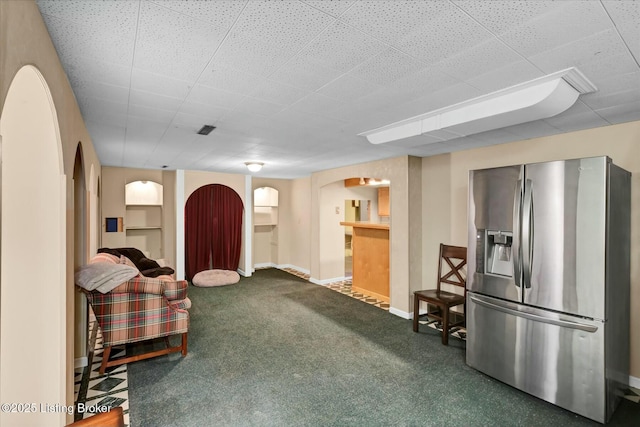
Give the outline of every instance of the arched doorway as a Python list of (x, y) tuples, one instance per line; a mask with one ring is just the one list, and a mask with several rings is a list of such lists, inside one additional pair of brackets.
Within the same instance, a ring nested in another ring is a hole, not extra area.
[[(88, 255), (87, 228), (89, 222), (87, 216), (87, 188), (85, 180), (85, 174), (82, 147), (81, 143), (77, 144), (74, 166), (73, 177), (74, 198), (73, 202), (74, 208), (74, 270), (87, 263), (89, 254)], [(86, 366), (88, 350), (88, 308), (86, 296), (83, 293), (76, 290), (74, 294), (74, 354), (76, 367), (81, 366)]]
[(242, 244), (242, 220), (244, 207), (240, 196), (232, 188), (219, 184), (209, 184), (199, 188), (190, 195), (185, 204), (185, 255), (186, 275), (189, 280), (198, 272), (212, 268), (217, 269), (238, 270)]
[[(48, 86), (40, 72), (34, 66), (25, 66), (16, 73), (7, 94), (0, 119), (0, 133), (2, 137), (2, 180), (0, 285), (2, 298), (0, 302), (0, 393), (3, 402), (47, 402), (66, 403), (67, 346), (66, 236), (66, 187), (62, 158), (62, 149), (56, 111)], [(36, 412), (27, 418), (20, 414), (2, 412), (0, 416), (0, 425), (38, 424), (43, 425), (62, 425), (65, 421), (65, 414)], [(25, 381), (25, 372), (29, 373), (29, 380)]]

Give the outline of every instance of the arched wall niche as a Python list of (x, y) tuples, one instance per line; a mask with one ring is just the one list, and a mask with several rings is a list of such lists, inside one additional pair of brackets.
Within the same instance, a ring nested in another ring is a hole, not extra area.
[(258, 186), (253, 189), (253, 239), (252, 246), (253, 252), (252, 256), (254, 268), (276, 267), (279, 263), (278, 253), (279, 245), (279, 189), (269, 185), (267, 186)]

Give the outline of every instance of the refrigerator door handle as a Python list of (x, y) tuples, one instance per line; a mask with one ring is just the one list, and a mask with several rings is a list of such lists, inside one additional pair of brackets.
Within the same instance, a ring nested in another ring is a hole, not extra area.
[(522, 285), (521, 281), (522, 275), (521, 252), (521, 231), (522, 209), (522, 180), (518, 180), (516, 184), (513, 211), (513, 233), (512, 248), (513, 270), (515, 285), (520, 288)]
[[(470, 293), (468, 293), (470, 300), (479, 305), (515, 316), (535, 321), (572, 329), (576, 329), (591, 333), (595, 333), (598, 329), (598, 327), (593, 325), (579, 322), (555, 318), (545, 316), (545, 315), (538, 314), (532, 309), (514, 304), (513, 303), (488, 301)], [(540, 310), (536, 310), (535, 311), (540, 312)]]
[(523, 283), (525, 288), (531, 288), (531, 269), (533, 250), (533, 207), (532, 180), (526, 180), (524, 185), (523, 208), (521, 228), (522, 240), (521, 244), (522, 250), (522, 261)]

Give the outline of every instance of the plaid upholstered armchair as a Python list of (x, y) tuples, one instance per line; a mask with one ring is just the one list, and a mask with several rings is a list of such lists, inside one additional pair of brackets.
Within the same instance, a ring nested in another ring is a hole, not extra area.
[[(182, 280), (176, 281), (170, 276), (146, 277), (139, 274), (105, 293), (98, 290), (84, 290), (102, 332), (104, 349), (100, 373), (104, 373), (107, 367), (118, 365), (176, 352), (181, 352), (184, 357), (187, 353), (187, 336), (189, 324), (189, 310), (191, 302), (187, 296), (187, 282)], [(113, 360), (108, 360), (113, 346), (160, 338), (164, 336), (167, 348)], [(101, 253), (93, 258), (89, 264), (106, 262), (112, 264), (121, 264), (125, 261), (109, 254)], [(177, 346), (171, 346), (169, 340), (170, 335), (181, 335), (181, 343)]]

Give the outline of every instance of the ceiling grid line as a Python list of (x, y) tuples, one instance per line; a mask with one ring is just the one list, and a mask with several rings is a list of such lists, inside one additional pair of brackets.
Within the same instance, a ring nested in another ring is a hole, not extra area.
[[(222, 46), (227, 39), (232, 30), (240, 18), (240, 17), (246, 8), (250, 0), (246, 0), (244, 6), (237, 16), (233, 23), (226, 32), (222, 40), (218, 45), (213, 53), (211, 57), (198, 76), (195, 80), (196, 83), (208, 67), (212, 62)], [(180, 106), (184, 105), (185, 101), (189, 96), (197, 84), (193, 84), (184, 98)], [(158, 140), (157, 144), (152, 153), (153, 154), (159, 145), (161, 140), (165, 136), (168, 128)], [(177, 116), (177, 115), (181, 108), (178, 108), (172, 119), (169, 123), (169, 128)], [(148, 164), (148, 160), (145, 163), (146, 166)], [(193, 16), (185, 15), (191, 18)], [(177, 158), (177, 155), (173, 159)]]
[(622, 36), (618, 27), (606, 7), (601, 0), (600, 0), (600, 4), (615, 30), (618, 37), (621, 43), (625, 46), (627, 51), (638, 67), (640, 68), (640, 62), (638, 58), (634, 55), (626, 41)]
[[(136, 47), (140, 21), (141, 2), (139, 0), (138, 4), (136, 24), (136, 28), (135, 33), (133, 47), (133, 54), (131, 58), (131, 68), (129, 74), (129, 84), (127, 98), (126, 118), (127, 124), (129, 119), (129, 111), (131, 103), (131, 85), (134, 66), (135, 61)], [(125, 159), (126, 146), (128, 139), (127, 137), (128, 133), (128, 126), (125, 126), (124, 133), (124, 140), (122, 146), (121, 160), (123, 164)]]
[[(336, 1), (302, 0), (191, 1), (35, 0), (71, 85), (101, 163), (106, 166), (202, 170), (246, 174), (245, 160), (265, 162), (259, 177), (298, 178), (316, 171), (405, 155), (420, 157), (640, 120), (640, 1), (561, 2), (546, 0), (452, 0), (442, 1), (380, 0)], [(599, 90), (580, 97), (570, 108), (549, 118), (466, 136), (444, 131), (374, 146), (358, 133), (460, 103), (570, 67), (578, 67)], [(218, 126), (214, 136), (202, 137), (195, 133), (204, 123)]]

